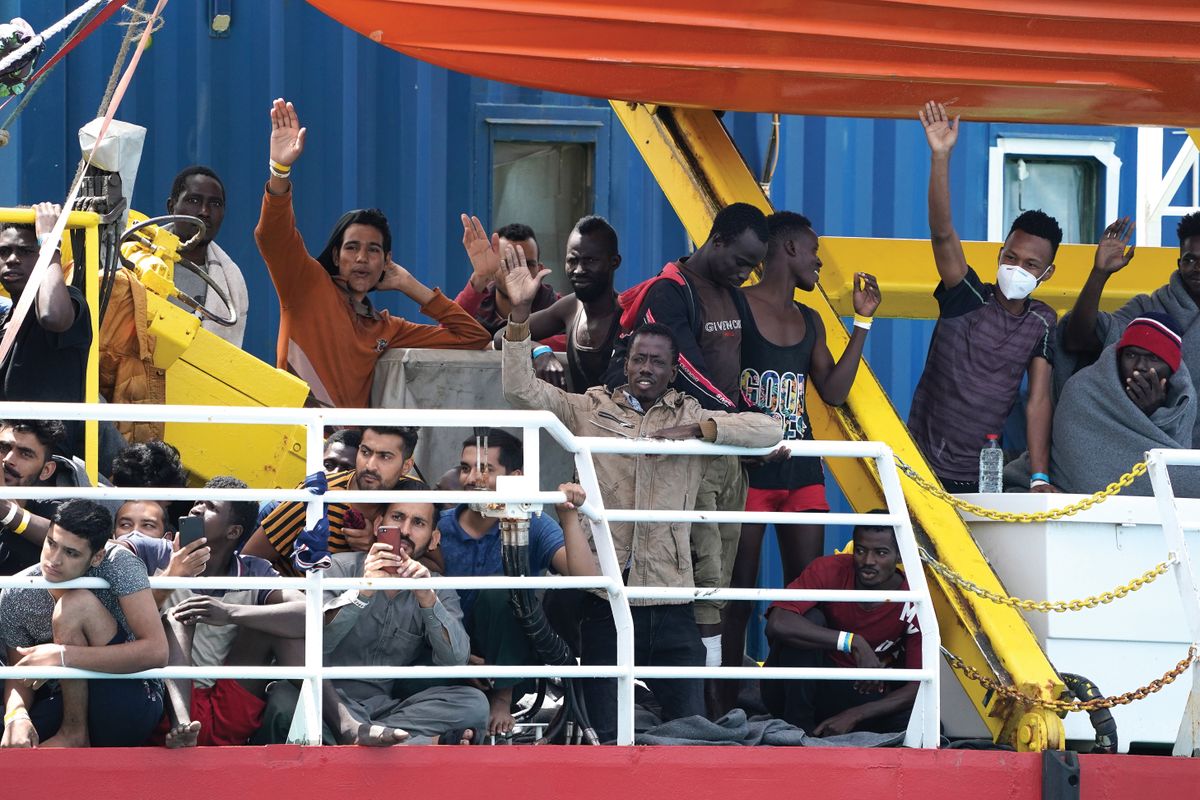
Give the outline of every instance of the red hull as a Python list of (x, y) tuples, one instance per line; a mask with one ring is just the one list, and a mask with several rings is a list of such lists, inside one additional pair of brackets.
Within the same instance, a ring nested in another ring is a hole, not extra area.
[(1200, 5), (1192, 0), (1141, 0), (1131, 3), (1072, 0), (1017, 0), (1002, 4), (980, 0), (628, 0), (308, 0), (333, 18), (385, 45), (425, 61), (481, 77), (571, 94), (718, 109), (825, 115), (911, 118), (926, 99), (953, 100), (954, 109), (968, 118), (1051, 123), (1200, 126)]
[[(1041, 755), (1003, 752), (897, 750), (671, 747), (647, 748), (523, 747), (306, 748), (281, 746), (265, 748), (203, 748), (189, 752), (149, 748), (112, 752), (101, 750), (0, 751), (0, 764), (5, 784), (25, 800), (79, 796), (212, 800), (216, 798), (338, 798), (415, 797), (424, 800), (504, 800), (650, 798), (701, 800), (774, 799), (811, 796), (827, 800), (927, 800), (966, 797), (976, 800), (1025, 800), (1041, 796)], [(1084, 800), (1120, 800), (1144, 797), (1171, 800), (1196, 797), (1200, 768), (1194, 760), (1139, 756), (1081, 756), (1081, 795)]]

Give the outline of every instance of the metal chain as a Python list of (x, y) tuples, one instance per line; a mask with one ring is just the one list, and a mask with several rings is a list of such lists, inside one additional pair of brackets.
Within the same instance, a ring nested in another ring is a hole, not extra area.
[(1172, 552), (1168, 560), (1160, 563), (1128, 583), (1094, 596), (1066, 601), (1038, 601), (1011, 597), (984, 588), (964, 577), (933, 557), (923, 548), (919, 548), (919, 555), (928, 567), (951, 583), (974, 594), (998, 604), (1029, 611), (1061, 613), (1093, 608), (1123, 597), (1149, 584), (1168, 571), (1178, 559)]
[(1024, 513), (1004, 512), (971, 503), (949, 493), (940, 486), (927, 480), (901, 459), (898, 455), (893, 455), (899, 470), (923, 490), (959, 509), (977, 516), (998, 521), (1029, 523), (1056, 520), (1073, 515), (1100, 503), (1131, 485), (1135, 479), (1145, 474), (1147, 470), (1146, 461), (1136, 464), (1116, 481), (1110, 484), (1104, 489), (1071, 505), (1049, 511)]
[(1118, 705), (1126, 705), (1160, 691), (1164, 686), (1172, 683), (1194, 663), (1197, 649), (1196, 644), (1191, 644), (1186, 656), (1171, 669), (1147, 685), (1120, 695), (1083, 700), (1048, 700), (1030, 697), (1012, 687), (1006, 686), (982, 674), (943, 647), (942, 652), (952, 667), (956, 669), (985, 688), (1022, 705), (1046, 708), (1059, 712), (1088, 712), (1098, 709), (1110, 709)]

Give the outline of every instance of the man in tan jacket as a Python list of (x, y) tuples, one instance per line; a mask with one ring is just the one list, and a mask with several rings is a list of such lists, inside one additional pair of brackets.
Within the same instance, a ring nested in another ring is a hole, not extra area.
[[(510, 246), (502, 254), (502, 271), (512, 306), (504, 343), (503, 386), (506, 399), (516, 408), (550, 410), (576, 435), (634, 438), (696, 439), (735, 446), (768, 447), (782, 440), (781, 423), (766, 414), (708, 411), (693, 398), (670, 388), (678, 367), (678, 350), (673, 336), (667, 327), (648, 323), (632, 333), (625, 365), (627, 383), (611, 391), (600, 385), (582, 395), (570, 394), (538, 379), (532, 366), (528, 318), (531, 301), (545, 272), (533, 277), (525, 266), (523, 254)], [(595, 466), (604, 504), (608, 508), (692, 510), (708, 456), (596, 455)], [(694, 586), (689, 522), (625, 523), (611, 525), (613, 543), (628, 586)], [(703, 666), (706, 658), (690, 600), (634, 600), (635, 664), (649, 666)], [(615, 664), (616, 634), (609, 604), (602, 596), (589, 595), (583, 606), (581, 624), (582, 664)], [(705, 713), (702, 680), (647, 680), (661, 706), (664, 720)], [(584, 680), (584, 698), (594, 727), (602, 742), (616, 737), (616, 687), (613, 679)]]

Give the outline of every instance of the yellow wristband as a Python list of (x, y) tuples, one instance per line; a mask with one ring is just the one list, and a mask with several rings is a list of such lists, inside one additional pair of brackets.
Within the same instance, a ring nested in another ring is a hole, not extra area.
[(31, 520), (31, 514), (26, 510), (22, 509), (21, 515), (21, 521), (12, 529), (14, 533), (20, 535), (26, 530)]
[(273, 160), (273, 159), (269, 161), (270, 170), (286, 174), (290, 172), (292, 168), (290, 165), (283, 165)]
[(29, 719), (29, 713), (25, 708), (21, 707), (8, 711), (4, 717), (4, 724), (6, 725), (17, 719)]
[(873, 320), (871, 317), (866, 317), (855, 313), (853, 326), (865, 330), (870, 330)]

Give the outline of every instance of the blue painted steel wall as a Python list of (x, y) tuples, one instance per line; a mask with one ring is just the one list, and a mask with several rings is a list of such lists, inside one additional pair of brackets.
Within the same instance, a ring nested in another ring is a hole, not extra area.
[[(132, 203), (146, 213), (162, 213), (172, 178), (181, 167), (198, 162), (214, 166), (227, 185), (228, 213), (218, 240), (243, 268), (252, 298), (245, 347), (257, 356), (273, 362), (279, 305), (252, 238), (266, 173), (269, 102), (276, 96), (293, 99), (309, 132), (306, 151), (294, 174), (298, 221), (311, 250), (319, 250), (334, 220), (348, 207), (377, 206), (389, 213), (396, 242), (394, 257), (428, 284), (441, 286), (453, 297), (470, 272), (461, 248), (460, 211), (475, 211), (486, 218), (490, 165), (477, 162), (475, 110), (479, 104), (581, 107), (604, 117), (607, 160), (596, 167), (607, 178), (608, 196), (596, 199), (621, 234), (625, 280), (633, 282), (686, 250), (685, 235), (664, 197), (605, 102), (502, 85), (439, 69), (400, 55), (349, 31), (299, 0), (268, 0), (233, 4), (233, 26), (227, 39), (208, 37), (205, 2), (181, 0), (167, 6), (165, 27), (154, 35), (118, 117), (150, 128)], [(79, 157), (75, 130), (94, 116), (124, 31), (110, 23), (85, 42), (50, 76), (14, 127), (12, 143), (0, 150), (0, 205), (12, 205), (63, 197)], [(0, 17), (23, 16), (40, 30), (75, 5), (73, 0), (9, 0), (0, 3)], [(417, 313), (409, 301), (392, 299), (388, 306), (409, 316)], [(569, 107), (553, 117), (571, 117)]]
[[(307, 150), (295, 173), (299, 225), (312, 250), (319, 249), (334, 219), (347, 207), (379, 206), (390, 215), (397, 244), (395, 257), (427, 283), (455, 292), (470, 271), (460, 247), (459, 211), (488, 212), (490, 195), (486, 116), (498, 105), (508, 117), (600, 120), (603, 128), (596, 205), (619, 230), (624, 258), (619, 285), (629, 285), (651, 275), (687, 247), (684, 232), (638, 154), (603, 101), (520, 88), (456, 74), (404, 57), (343, 28), (299, 0), (258, 0), (233, 4), (233, 27), (227, 39), (207, 36), (206, 2), (177, 0), (166, 10), (166, 26), (155, 35), (119, 115), (151, 129), (134, 196), (134, 206), (149, 213), (162, 212), (173, 174), (188, 163), (210, 163), (226, 181), (229, 211), (218, 240), (244, 269), (252, 297), (246, 349), (272, 361), (279, 313), (277, 300), (252, 239), (266, 171), (267, 109), (272, 98), (283, 95), (295, 101), (309, 132)], [(918, 121), (785, 117), (773, 195), (776, 206), (804, 211), (822, 233), (841, 236), (926, 237), (927, 150)], [(97, 109), (123, 30), (109, 23), (55, 71), (14, 128), (12, 144), (0, 150), (0, 206), (62, 197), (79, 156), (74, 133)], [(1133, 214), (1136, 135), (1129, 129), (964, 124), (951, 172), (956, 224), (964, 239), (986, 239), (987, 151), (1000, 134), (1113, 138), (1123, 163), (1121, 213)], [(932, 329), (931, 321), (879, 321), (868, 340), (867, 357), (902, 416), (906, 417)], [(761, 170), (770, 126), (767, 115), (729, 114), (724, 119), (754, 171)], [(0, 3), (0, 19), (22, 14), (40, 29), (63, 14), (75, 0), (6, 0)], [(772, 540), (765, 549), (764, 581), (779, 585), (779, 560)], [(412, 316), (412, 303), (391, 301), (392, 309)], [(843, 543), (849, 533), (831, 529), (829, 543)]]

